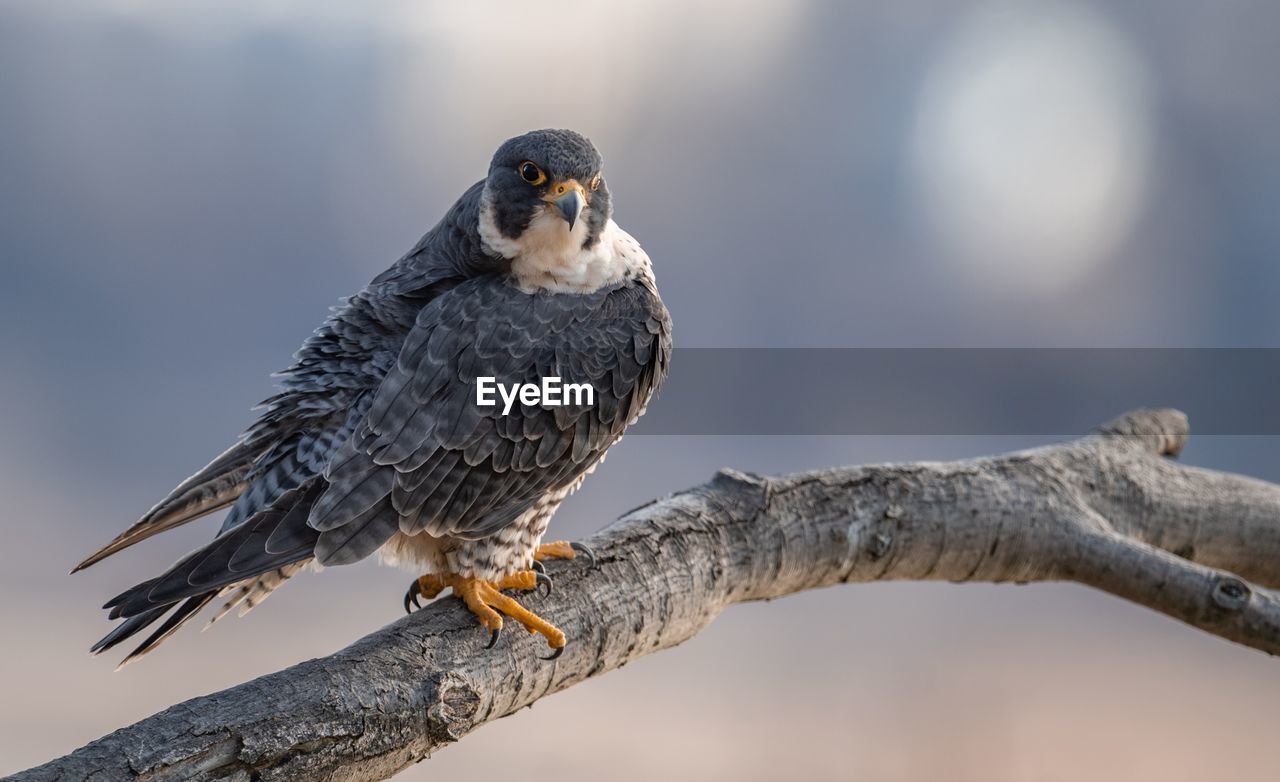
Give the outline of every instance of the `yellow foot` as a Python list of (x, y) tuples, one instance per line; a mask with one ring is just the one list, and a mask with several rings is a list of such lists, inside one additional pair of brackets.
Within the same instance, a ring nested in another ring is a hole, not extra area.
[(588, 558), (590, 567), (594, 567), (596, 563), (596, 557), (592, 549), (578, 542), (560, 541), (541, 544), (534, 554), (534, 560), (540, 562), (546, 559), (562, 559), (573, 560), (580, 553)]
[(503, 626), (503, 614), (519, 622), (530, 632), (543, 635), (554, 650), (553, 654), (545, 659), (556, 659), (562, 652), (567, 640), (564, 633), (524, 607), (514, 599), (504, 594), (503, 590), (511, 589), (528, 591), (544, 584), (550, 589), (550, 578), (531, 570), (515, 572), (495, 582), (449, 574), (443, 575), (424, 575), (414, 581), (406, 594), (404, 604), (408, 613), (411, 605), (419, 606), (418, 597), (432, 599), (447, 587), (466, 604), (468, 608), (492, 634), (488, 649), (494, 645)]

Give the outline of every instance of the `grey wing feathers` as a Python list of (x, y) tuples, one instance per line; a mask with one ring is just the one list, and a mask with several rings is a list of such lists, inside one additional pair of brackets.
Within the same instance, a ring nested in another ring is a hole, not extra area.
[[(305, 524), (315, 485), (337, 448), (364, 418), (373, 393), (392, 365), (422, 306), (470, 275), (502, 270), (478, 250), (477, 217), (482, 183), (476, 183), (413, 249), (340, 307), (303, 345), (291, 366), (281, 374), (281, 392), (259, 405), (260, 417), (237, 444), (179, 486), (141, 520), (75, 568), (79, 570), (152, 535), (231, 505), (218, 538), (161, 575), (121, 595), (112, 615), (127, 618), (94, 648), (99, 652), (122, 641), (174, 611), (129, 659), (154, 647), (217, 595), (231, 593), (230, 606), (252, 607), (306, 564), (316, 532)], [(233, 551), (228, 541), (239, 541)]]
[(248, 476), (262, 450), (242, 440), (216, 458), (201, 470), (184, 481), (138, 521), (110, 542), (77, 565), (71, 572), (77, 572), (119, 551), (154, 535), (223, 508), (235, 502), (248, 484)]
[[(330, 485), (311, 510), (310, 524), (321, 532), (315, 554), (321, 564), (349, 562), (368, 555), (397, 531), (477, 539), (496, 533), (547, 493), (572, 486), (637, 417), (665, 373), (670, 347), (669, 320), (653, 289), (637, 280), (587, 295), (524, 294), (498, 278), (480, 278), (465, 282), (423, 308), (395, 363), (372, 398), (367, 416), (336, 453), (325, 474)], [(542, 377), (559, 376), (566, 383), (590, 383), (597, 403), (559, 407), (519, 406), (504, 417), (500, 408), (476, 405), (475, 382), (484, 375), (503, 383), (538, 383)]]
[[(281, 379), (282, 391), (264, 403), (260, 416), (241, 441), (182, 484), (135, 525), (79, 566), (84, 567), (147, 537), (231, 504), (219, 536), (166, 571), (108, 601), (111, 617), (126, 619), (93, 648), (102, 652), (169, 615), (128, 660), (153, 648), (213, 599), (230, 593), (230, 600), (216, 619), (238, 604), (248, 610), (314, 558), (322, 564), (340, 564), (366, 557), (398, 531), (467, 538), (484, 538), (510, 524), (547, 494), (571, 488), (640, 413), (665, 375), (670, 352), (670, 321), (649, 279), (636, 280), (587, 295), (523, 294), (495, 274), (460, 279), (462, 261), (436, 246), (442, 236), (458, 236), (447, 220), (474, 225), (476, 187), (441, 225), (402, 260), (341, 307), (305, 344)], [(475, 405), (475, 378), (492, 375), (500, 384), (535, 383), (549, 375), (592, 386), (596, 404), (548, 408), (520, 405), (509, 414)]]
[(183, 599), (219, 592), (224, 588), (269, 571), (309, 559), (318, 533), (305, 524), (305, 520), (312, 500), (321, 488), (319, 479), (313, 479), (302, 487), (286, 492), (273, 505), (242, 524), (218, 536), (214, 541), (184, 557), (163, 574), (129, 589), (104, 604), (112, 619), (138, 616), (161, 606), (169, 606)]
[[(180, 486), (139, 523), (84, 563), (81, 568), (146, 537), (232, 504), (217, 539), (176, 564), (165, 575), (136, 586), (113, 601), (112, 618), (126, 618), (92, 649), (97, 653), (113, 647), (173, 611), (161, 626), (125, 659), (127, 663), (155, 647), (218, 595), (233, 592), (232, 603), (250, 609), (309, 562), (315, 534), (304, 522), (315, 495), (304, 490), (315, 486), (332, 453), (364, 416), (373, 390), (394, 359), (397, 343), (394, 324), (374, 328), (369, 321), (396, 309), (367, 291), (355, 296), (306, 342), (282, 381), (282, 392), (263, 403), (261, 417), (238, 444)], [(421, 304), (402, 301), (399, 307), (415, 313)], [(376, 341), (351, 335), (376, 332)], [(306, 503), (291, 516), (286, 514), (300, 503)]]

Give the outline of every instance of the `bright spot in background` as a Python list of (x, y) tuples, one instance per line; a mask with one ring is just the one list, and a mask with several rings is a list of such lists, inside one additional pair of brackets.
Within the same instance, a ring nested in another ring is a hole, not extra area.
[[(396, 0), (397, 22), (391, 29), (413, 44), (388, 104), (396, 114), (386, 124), (409, 133), (429, 122), (439, 126), (441, 116), (467, 118), (457, 125), (449, 148), (461, 151), (475, 143), (474, 153), (486, 161), (493, 145), (492, 134), (476, 134), (475, 128), (502, 128), (511, 135), (537, 127), (570, 125), (579, 111), (586, 115), (582, 130), (588, 134), (644, 127), (654, 106), (671, 107), (672, 81), (682, 79), (688, 68), (698, 67), (697, 82), (710, 94), (746, 83), (783, 53), (803, 6), (790, 0), (760, 0), (745, 14), (734, 0), (687, 3), (676, 0), (600, 3), (595, 0), (560, 0), (556, 3), (514, 3), (501, 5), (500, 15), (490, 2), (438, 3)], [(538, 36), (532, 45), (529, 31), (543, 31), (550, 23), (555, 31), (551, 39)], [(421, 149), (411, 138), (400, 138), (407, 150)]]
[(1051, 3), (996, 4), (982, 7), (969, 17), (934, 65), (923, 90), (912, 145), (912, 172), (920, 201), (938, 243), (941, 259), (976, 286), (1047, 295), (1072, 285), (1109, 259), (1127, 234), (1143, 202), (1149, 142), (1146, 82), (1141, 62), (1126, 39), (1101, 14), (1078, 5)]
[[(252, 71), (234, 67), (236, 47), (244, 47), (246, 62), (262, 63), (262, 49), (279, 46), (286, 77), (265, 80), (269, 89), (298, 89), (288, 104), (325, 112), (325, 83), (300, 79), (299, 65), (321, 68), (324, 78), (343, 79), (334, 92), (368, 113), (346, 125), (369, 136), (334, 145), (314, 175), (328, 184), (337, 252), (367, 272), (371, 242), (426, 229), (470, 183), (483, 176), (492, 153), (503, 139), (540, 127), (573, 127), (600, 143), (609, 165), (611, 151), (622, 159), (629, 139), (672, 128), (672, 118), (696, 134), (707, 106), (750, 91), (754, 83), (787, 53), (808, 9), (796, 0), (754, 0), (747, 11), (738, 0), (618, 0), (558, 0), (554, 2), (390, 0), (368, 3), (330, 0), (60, 0), (33, 4), (34, 13), (65, 16), (110, 14), (122, 24), (171, 46), (177, 60), (208, 70), (212, 108), (202, 102), (190, 111), (256, 112), (261, 94)], [(386, 214), (385, 203), (367, 194), (390, 189), (405, 194), (404, 214)], [(102, 175), (102, 190), (113, 193), (117, 177)], [(668, 165), (679, 164), (679, 147), (663, 160)], [(404, 229), (410, 212), (421, 228)]]

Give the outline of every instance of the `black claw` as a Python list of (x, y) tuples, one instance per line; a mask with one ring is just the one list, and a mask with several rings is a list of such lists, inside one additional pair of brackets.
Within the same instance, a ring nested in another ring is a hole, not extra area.
[(416, 578), (411, 584), (404, 597), (404, 607), (407, 614), (412, 614), (411, 604), (417, 608), (421, 608), (421, 604), (419, 601), (420, 593), (420, 585)]
[(588, 569), (594, 569), (597, 564), (597, 559), (593, 550), (584, 544), (574, 541), (569, 544), (572, 549), (582, 555), (587, 557), (589, 561)]
[(540, 659), (549, 661), (554, 660), (561, 656), (565, 648), (564, 646), (557, 648), (552, 652), (552, 654), (546, 657), (540, 657)]
[(545, 573), (546, 571), (545, 567), (542, 562), (538, 560), (534, 560), (532, 563), (531, 569), (538, 573)]
[(499, 637), (500, 631), (499, 629), (493, 629), (492, 632), (491, 637), (488, 643), (485, 648), (488, 649), (492, 649), (496, 643)]
[(535, 571), (536, 581), (536, 589), (540, 590), (545, 584), (546, 590), (545, 595), (549, 596), (551, 594), (553, 586), (553, 582), (551, 578), (544, 573)]

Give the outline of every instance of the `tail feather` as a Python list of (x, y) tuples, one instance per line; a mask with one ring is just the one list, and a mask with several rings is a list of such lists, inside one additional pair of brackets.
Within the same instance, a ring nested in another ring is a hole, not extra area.
[[(110, 600), (104, 607), (112, 609), (112, 616), (129, 618), (145, 614), (160, 606), (173, 604), (180, 600), (219, 592), (223, 588), (312, 557), (319, 533), (307, 526), (306, 521), (310, 506), (318, 494), (317, 478), (300, 487), (284, 493), (274, 504), (180, 560), (161, 576), (141, 583)], [(289, 544), (278, 549), (268, 549), (264, 542), (276, 536)]]
[(234, 592), (231, 597), (206, 624), (205, 630), (234, 609), (239, 607), (238, 616), (243, 617), (268, 597), (286, 581), (304, 568), (309, 561), (302, 561), (261, 575), (255, 578), (247, 580), (238, 585), (233, 586)]
[(90, 652), (96, 655), (108, 650), (137, 633), (156, 621), (171, 609), (171, 605), (158, 607), (130, 618), (113, 628), (111, 632), (106, 635), (90, 648)]
[(238, 605), (242, 606), (239, 615), (244, 615), (305, 566), (305, 561), (268, 572), (242, 582), (188, 598), (174, 610), (175, 603), (165, 604), (128, 618), (93, 646), (90, 651), (95, 655), (109, 650), (139, 633), (172, 611), (167, 620), (119, 663), (117, 670), (155, 649), (210, 602), (220, 595), (234, 590), (235, 594), (207, 624), (212, 624)]
[(134, 649), (118, 664), (116, 670), (120, 669), (131, 662), (140, 658), (154, 649), (174, 633), (219, 594), (221, 590), (215, 590), (207, 593), (189, 598), (179, 606), (166, 620), (161, 626)]
[(261, 445), (251, 445), (243, 441), (231, 447), (201, 470), (184, 481), (137, 522), (110, 542), (74, 567), (72, 573), (82, 570), (111, 555), (163, 531), (176, 527), (232, 504), (247, 487), (251, 470), (262, 449)]

